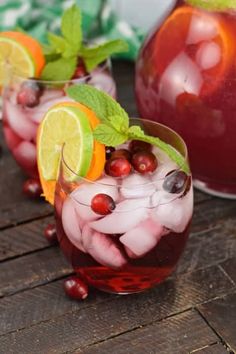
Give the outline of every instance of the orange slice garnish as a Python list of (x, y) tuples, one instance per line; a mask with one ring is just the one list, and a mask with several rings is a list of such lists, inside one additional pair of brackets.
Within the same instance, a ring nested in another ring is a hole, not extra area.
[[(89, 170), (85, 178), (93, 181), (99, 178), (104, 170), (105, 160), (105, 146), (94, 139), (93, 154), (92, 159)], [(53, 107), (64, 107), (66, 106), (79, 108), (83, 113), (85, 113), (90, 123), (91, 128), (94, 129), (100, 122), (95, 113), (85, 106), (77, 102), (62, 102)], [(56, 181), (52, 180), (48, 181), (44, 179), (39, 168), (39, 175), (42, 188), (43, 192), (43, 195), (48, 202), (53, 205), (54, 203), (54, 198), (56, 185)]]

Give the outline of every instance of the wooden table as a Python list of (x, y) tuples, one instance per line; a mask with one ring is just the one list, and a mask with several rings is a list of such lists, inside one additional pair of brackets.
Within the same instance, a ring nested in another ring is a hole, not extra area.
[[(45, 354), (49, 353), (118, 354), (179, 354), (183, 353), (222, 354), (236, 351), (236, 202), (214, 198), (199, 192), (195, 193), (195, 210), (190, 238), (184, 255), (175, 274), (161, 285), (145, 293), (127, 296), (118, 296), (106, 294), (92, 289), (88, 298), (82, 302), (75, 302), (65, 296), (61, 287), (63, 281), (72, 271), (57, 246), (49, 246), (43, 235), (43, 229), (53, 218), (52, 208), (43, 201), (31, 201), (21, 193), (21, 188), (24, 177), (5, 147), (0, 162), (0, 256), (0, 354)], [(131, 115), (136, 114), (133, 92), (133, 64), (118, 62), (114, 67), (114, 73), (118, 83), (119, 99)]]

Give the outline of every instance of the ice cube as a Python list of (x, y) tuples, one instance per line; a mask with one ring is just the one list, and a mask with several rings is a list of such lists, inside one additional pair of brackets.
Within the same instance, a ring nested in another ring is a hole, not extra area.
[(20, 137), (25, 140), (29, 141), (33, 139), (36, 135), (37, 129), (37, 125), (36, 125), (29, 119), (28, 118), (26, 112), (25, 112), (18, 106), (13, 104), (8, 101), (6, 102), (5, 103), (5, 110), (7, 118), (10, 128)]
[(87, 225), (85, 225), (82, 231), (82, 236), (83, 244), (87, 252), (99, 263), (104, 266), (116, 269), (120, 268), (126, 264), (126, 260), (121, 251), (117, 246), (112, 238), (108, 236), (93, 230)]
[(10, 150), (12, 150), (16, 148), (22, 140), (22, 139), (17, 136), (14, 132), (13, 130), (6, 126), (3, 126), (3, 129), (6, 142)]
[(30, 142), (26, 141), (23, 141), (12, 151), (15, 158), (18, 163), (25, 169), (32, 168), (36, 165), (36, 148), (34, 144)]
[(40, 104), (32, 109), (28, 109), (27, 112), (28, 115), (32, 121), (38, 124), (41, 122), (46, 112), (53, 106), (59, 103), (66, 102), (73, 102), (73, 100), (66, 96), (63, 96), (63, 97), (55, 99), (53, 99), (44, 103)]
[(83, 246), (82, 242), (82, 238), (80, 226), (79, 219), (76, 213), (74, 202), (70, 197), (67, 197), (63, 205), (62, 214), (62, 220), (63, 228), (68, 238), (73, 245), (80, 250), (84, 252), (86, 252)]
[(156, 170), (151, 176), (151, 178), (155, 185), (156, 189), (161, 190), (164, 180), (165, 176), (170, 172), (174, 170), (178, 169), (178, 167), (175, 162), (171, 161), (164, 163), (159, 164)]
[(155, 186), (152, 182), (149, 177), (134, 173), (123, 179), (121, 190), (121, 193), (123, 197), (128, 198), (140, 198), (150, 196), (155, 192)]
[(136, 227), (126, 233), (119, 238), (120, 242), (124, 244), (127, 252), (130, 258), (137, 258), (141, 257), (154, 248), (165, 233), (164, 227), (150, 218), (142, 222)]
[(64, 94), (63, 90), (57, 89), (59, 90), (53, 89), (45, 89), (41, 97), (40, 98), (40, 104), (45, 103), (45, 102), (60, 98), (60, 97), (64, 96)]
[(108, 234), (121, 234), (126, 232), (130, 230), (136, 226), (142, 221), (146, 219), (148, 215), (148, 209), (150, 201), (149, 198), (142, 198), (136, 199), (125, 200), (121, 202), (116, 205), (116, 209), (110, 214), (96, 221), (90, 222), (89, 225), (96, 231)]
[(179, 194), (169, 193), (163, 190), (158, 190), (152, 195), (150, 199), (150, 203), (151, 207), (155, 208), (161, 204), (167, 204), (178, 198), (181, 194)]
[(183, 232), (188, 224), (192, 216), (193, 208), (193, 191), (191, 188), (185, 197), (177, 198), (169, 202), (164, 203), (165, 199), (165, 193), (163, 193), (163, 199), (161, 198), (158, 206), (152, 210), (152, 218), (167, 228), (177, 233)]
[(107, 72), (104, 71), (99, 68), (97, 69), (95, 69), (91, 74), (91, 78), (88, 83), (98, 89), (103, 91), (107, 93), (114, 98), (116, 98), (116, 86), (114, 80), (111, 75)]
[(90, 206), (83, 205), (76, 201), (75, 203), (75, 207), (77, 215), (85, 221), (93, 221), (98, 219), (102, 216), (93, 211)]
[(118, 201), (117, 200), (119, 196), (118, 192), (117, 183), (115, 179), (110, 177), (103, 177), (96, 181), (95, 183), (91, 182), (86, 182), (82, 184), (72, 193), (72, 197), (77, 201), (88, 206), (90, 206), (92, 198), (97, 194), (102, 193), (106, 194), (112, 197), (114, 201)]

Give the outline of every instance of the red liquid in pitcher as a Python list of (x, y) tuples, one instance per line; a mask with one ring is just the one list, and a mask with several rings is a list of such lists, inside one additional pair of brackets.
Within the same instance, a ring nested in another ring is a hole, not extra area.
[(141, 51), (136, 70), (136, 94), (139, 110), (142, 116), (166, 124), (181, 134), (188, 146), (191, 167), (196, 185), (203, 189), (207, 189), (216, 194), (236, 195), (236, 141), (235, 137), (236, 125), (236, 14), (232, 12), (210, 12), (187, 5), (183, 1), (179, 1), (169, 16), (147, 39)]

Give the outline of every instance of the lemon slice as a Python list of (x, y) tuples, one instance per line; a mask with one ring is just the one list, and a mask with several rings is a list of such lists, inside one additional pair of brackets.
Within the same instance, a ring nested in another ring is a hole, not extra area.
[(62, 147), (63, 149), (63, 157), (69, 167), (74, 173), (67, 171), (68, 177), (71, 181), (77, 179), (76, 175), (84, 177), (89, 170), (93, 155), (93, 145), (94, 143), (92, 131), (89, 121), (84, 113), (76, 107), (69, 107), (55, 106), (48, 111), (40, 125), (37, 138), (38, 160), (38, 166), (41, 176), (47, 181), (55, 181), (57, 178), (59, 169)]
[(11, 74), (16, 74), (21, 77), (33, 77), (35, 73), (35, 65), (33, 60), (28, 50), (23, 46), (15, 40), (5, 37), (0, 37), (0, 86), (4, 83), (8, 76), (8, 71), (9, 69)]

